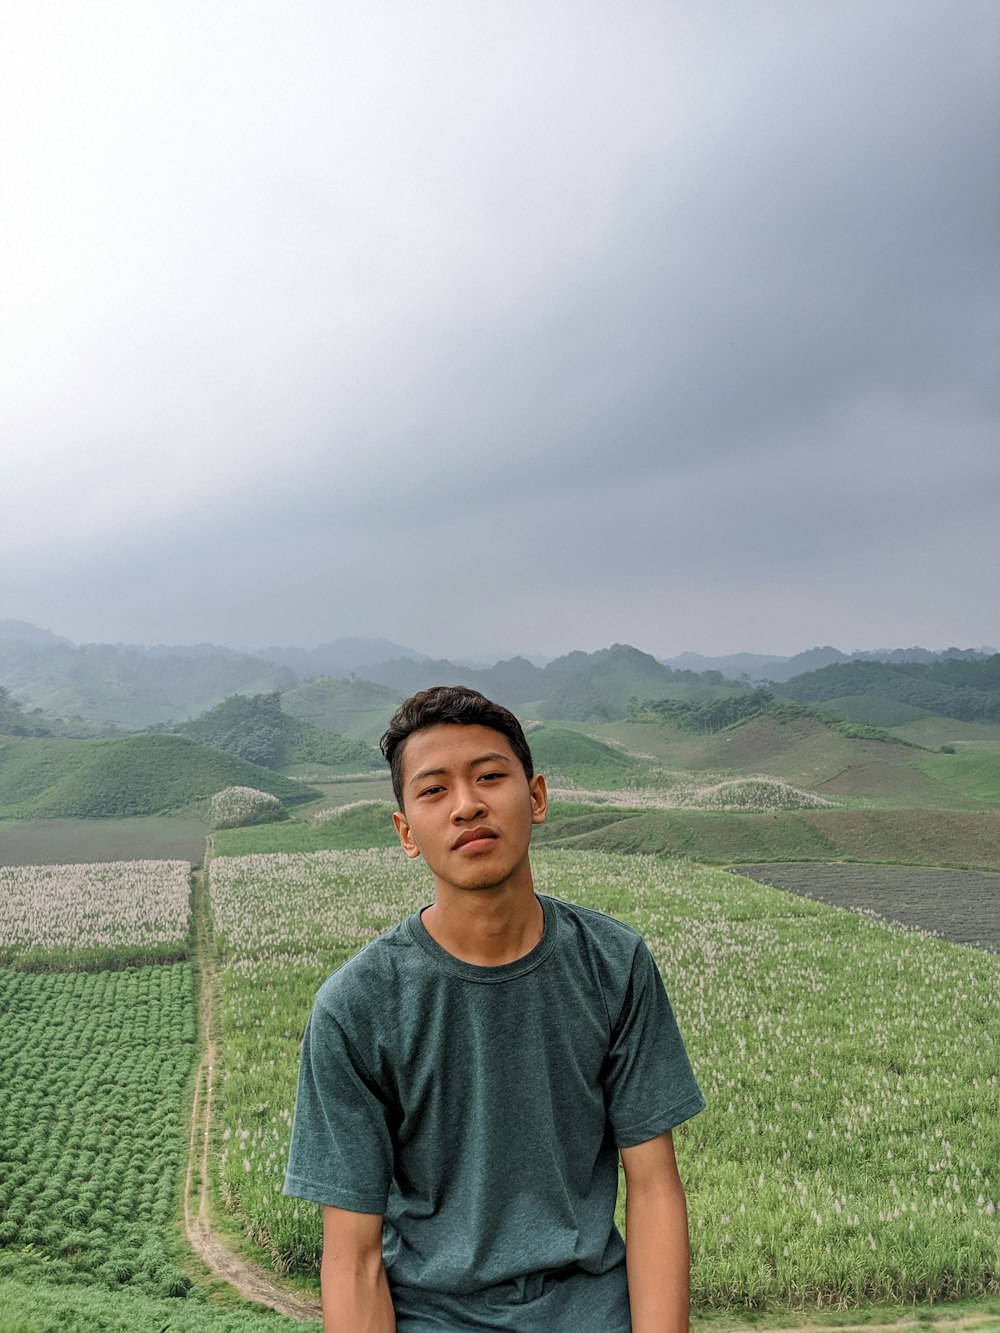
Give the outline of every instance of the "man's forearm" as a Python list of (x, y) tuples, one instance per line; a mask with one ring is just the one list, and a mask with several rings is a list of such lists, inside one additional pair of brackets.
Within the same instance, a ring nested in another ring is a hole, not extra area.
[(360, 1265), (342, 1262), (325, 1254), (321, 1268), (321, 1280), (324, 1333), (395, 1333), (396, 1324), (386, 1272), (379, 1253), (377, 1261)]
[(633, 1333), (686, 1333), (689, 1325), (690, 1257), (686, 1205), (683, 1188), (629, 1190), (626, 1199), (626, 1261)]

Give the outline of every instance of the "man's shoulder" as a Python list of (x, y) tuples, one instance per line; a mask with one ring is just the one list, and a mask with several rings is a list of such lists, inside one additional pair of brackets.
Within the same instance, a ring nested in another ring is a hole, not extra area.
[(629, 962), (643, 943), (641, 933), (628, 924), (602, 911), (561, 899), (551, 898), (558, 919), (560, 936), (567, 935), (581, 947), (607, 955), (616, 963)]
[(384, 993), (386, 986), (398, 978), (400, 973), (415, 961), (419, 950), (409, 928), (408, 917), (367, 943), (326, 978), (315, 995), (318, 1008), (335, 1011), (354, 998), (369, 999), (373, 994)]

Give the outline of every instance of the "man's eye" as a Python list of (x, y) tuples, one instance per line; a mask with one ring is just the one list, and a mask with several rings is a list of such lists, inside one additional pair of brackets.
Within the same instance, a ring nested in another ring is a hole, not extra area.
[(494, 772), (481, 775), (481, 780), (491, 780), (501, 778), (505, 776), (502, 772)]
[(435, 795), (444, 789), (440, 785), (423, 789), (419, 794), (421, 796)]

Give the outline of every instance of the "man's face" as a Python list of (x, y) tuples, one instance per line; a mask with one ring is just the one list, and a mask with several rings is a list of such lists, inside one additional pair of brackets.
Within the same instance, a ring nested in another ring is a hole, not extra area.
[(529, 780), (504, 734), (482, 725), (441, 724), (412, 733), (403, 744), (403, 811), (392, 816), (404, 850), (409, 857), (424, 856), (438, 884), (465, 890), (480, 890), (531, 882), (528, 855), (532, 825), (544, 821), (546, 809), (545, 781), (540, 774)]

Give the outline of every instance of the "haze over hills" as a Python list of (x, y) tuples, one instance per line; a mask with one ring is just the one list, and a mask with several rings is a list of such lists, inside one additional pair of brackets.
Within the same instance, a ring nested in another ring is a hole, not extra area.
[[(469, 684), (524, 714), (538, 719), (605, 722), (625, 718), (632, 703), (665, 698), (693, 701), (734, 693), (766, 679), (789, 698), (832, 703), (849, 696), (855, 714), (871, 697), (894, 701), (896, 706), (972, 720), (993, 718), (981, 695), (994, 689), (992, 675), (967, 674), (973, 663), (987, 661), (992, 650), (964, 648), (934, 652), (918, 647), (846, 654), (833, 647), (814, 648), (788, 659), (743, 653), (715, 659), (688, 652), (668, 663), (625, 643), (593, 652), (573, 651), (540, 666), (520, 655), (481, 668), (429, 657), (387, 639), (342, 638), (314, 648), (267, 649), (268, 659), (219, 645), (76, 645), (47, 630), (19, 621), (0, 621), (0, 683), (23, 712), (19, 724), (43, 732), (49, 719), (69, 719), (85, 734), (100, 726), (135, 731), (158, 725), (185, 723), (233, 695), (282, 694), (288, 715), (372, 742), (393, 704), (415, 690), (440, 682)], [(832, 672), (817, 686), (812, 676)], [(934, 664), (953, 663), (944, 675)]]

